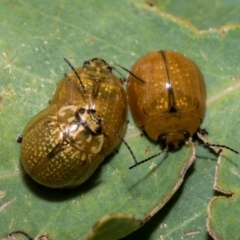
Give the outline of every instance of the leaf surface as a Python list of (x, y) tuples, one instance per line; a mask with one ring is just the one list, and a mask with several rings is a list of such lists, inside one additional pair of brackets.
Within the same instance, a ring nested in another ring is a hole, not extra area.
[[(179, 175), (191, 153), (191, 148), (184, 147), (178, 151), (163, 155), (130, 171), (128, 167), (133, 163), (130, 155), (125, 146), (121, 145), (119, 152), (108, 157), (101, 166), (87, 182), (76, 189), (68, 190), (53, 190), (37, 185), (23, 170), (20, 163), (20, 145), (16, 143), (16, 138), (23, 130), (29, 120), (42, 109), (46, 108), (58, 81), (70, 70), (63, 60), (63, 56), (71, 60), (75, 67), (80, 66), (86, 60), (97, 57), (118, 63), (129, 69), (137, 59), (148, 52), (164, 49), (169, 49), (181, 52), (196, 62), (205, 77), (207, 89), (207, 113), (202, 127), (208, 129), (210, 142), (226, 145), (238, 150), (239, 142), (238, 127), (240, 123), (238, 116), (240, 109), (239, 101), (240, 75), (239, 63), (240, 57), (238, 53), (240, 32), (239, 25), (234, 23), (236, 18), (239, 23), (237, 11), (227, 11), (229, 5), (223, 2), (220, 7), (226, 10), (224, 19), (217, 25), (218, 18), (206, 25), (198, 27), (191, 18), (199, 8), (198, 4), (189, 6), (188, 14), (183, 16), (162, 11), (164, 5), (171, 4), (167, 1), (151, 6), (143, 0), (132, 1), (128, 0), (114, 1), (101, 0), (97, 1), (22, 1), (5, 1), (1, 5), (0, 13), (3, 19), (0, 25), (1, 36), (0, 41), (0, 116), (0, 157), (0, 238), (13, 231), (22, 230), (34, 237), (47, 233), (52, 239), (84, 239), (91, 236), (93, 225), (105, 218), (113, 220), (109, 225), (109, 231), (117, 238), (125, 236), (142, 225), (141, 220), (146, 221), (150, 213), (156, 214), (144, 226), (124, 239), (178, 239), (183, 238), (208, 239), (206, 226), (207, 204), (214, 195), (213, 186), (217, 156), (202, 146), (196, 146), (196, 159), (180, 189), (157, 215), (154, 210), (162, 207), (177, 189), (182, 180)], [(129, 112), (129, 124), (125, 138), (139, 159), (143, 159), (162, 150), (160, 146), (146, 138), (140, 136), (140, 130), (135, 126)], [(235, 176), (224, 189), (234, 194), (234, 199), (238, 199), (239, 156), (225, 150), (223, 162), (227, 165), (222, 166), (225, 176), (222, 181), (226, 184), (232, 171), (228, 170), (234, 168)], [(228, 225), (223, 220), (228, 212), (221, 212), (221, 216), (214, 213), (214, 227), (226, 228), (225, 232), (229, 232)], [(233, 219), (240, 205), (230, 199), (224, 199), (224, 203), (231, 204)], [(184, 1), (178, 1), (179, 9), (187, 9)], [(123, 229), (119, 236), (115, 231), (116, 226)], [(157, 166), (155, 172), (150, 169), (153, 163)], [(208, 4), (202, 11), (210, 11)], [(125, 72), (121, 71), (117, 75), (126, 76)], [(104, 220), (101, 230), (108, 225)], [(222, 29), (207, 29), (216, 26)], [(199, 23), (204, 20), (200, 15)]]

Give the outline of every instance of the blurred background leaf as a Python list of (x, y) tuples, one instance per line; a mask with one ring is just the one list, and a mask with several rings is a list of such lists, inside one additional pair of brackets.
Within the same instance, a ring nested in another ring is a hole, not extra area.
[[(202, 126), (209, 131), (210, 142), (228, 145), (238, 150), (239, 136), (236, 126), (240, 126), (238, 115), (240, 108), (239, 102), (240, 72), (239, 38), (240, 36), (238, 6), (237, 1), (204, 1), (191, 3), (187, 1), (163, 1), (155, 2), (136, 0), (110, 1), (106, 0), (90, 1), (19, 1), (10, 1), (3, 0), (0, 9), (1, 20), (0, 29), (0, 117), (0, 229), (1, 237), (12, 231), (23, 230), (35, 237), (46, 232), (54, 239), (84, 239), (98, 220), (105, 215), (113, 212), (133, 214), (136, 219), (141, 219), (149, 213), (153, 207), (159, 204), (164, 194), (164, 190), (177, 175), (177, 166), (184, 162), (189, 154), (186, 147), (180, 150), (155, 159), (129, 172), (128, 168), (132, 163), (131, 157), (123, 144), (117, 154), (109, 156), (92, 177), (84, 184), (78, 188), (66, 191), (47, 189), (33, 182), (23, 171), (20, 164), (20, 147), (15, 140), (17, 135), (22, 132), (26, 124), (36, 113), (47, 107), (57, 83), (69, 69), (62, 57), (70, 59), (74, 66), (79, 66), (86, 60), (97, 57), (116, 62), (128, 68), (140, 57), (149, 52), (161, 49), (171, 49), (185, 54), (197, 63), (205, 76), (208, 97), (206, 117)], [(207, 149), (197, 145), (197, 159), (185, 178), (184, 184), (169, 202), (144, 226), (124, 239), (209, 239), (206, 228), (207, 204), (214, 195), (213, 186), (217, 156)], [(136, 153), (138, 159), (142, 159), (161, 150), (158, 145), (139, 135), (139, 130), (135, 127), (129, 113), (129, 125), (125, 138)], [(228, 163), (225, 172), (234, 164), (235, 170), (239, 173), (238, 156), (226, 150), (224, 159)], [(155, 174), (149, 168), (153, 162), (158, 166)], [(121, 70), (121, 76), (127, 76)], [(212, 29), (219, 26), (222, 29)]]

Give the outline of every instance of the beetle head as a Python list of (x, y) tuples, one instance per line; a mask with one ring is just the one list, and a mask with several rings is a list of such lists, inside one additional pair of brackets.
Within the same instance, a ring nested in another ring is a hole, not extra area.
[(189, 139), (190, 135), (188, 132), (184, 131), (185, 132), (176, 132), (165, 134), (161, 134), (158, 139), (158, 143), (159, 142), (165, 146), (170, 149), (177, 149), (184, 145), (185, 142)]
[(84, 62), (83, 65), (85, 67), (93, 67), (95, 69), (99, 69), (97, 68), (104, 69), (105, 69), (109, 71), (110, 72), (112, 72), (112, 68), (109, 66), (110, 65), (106, 63), (106, 61), (100, 58), (94, 58), (90, 60)]
[(76, 115), (80, 124), (84, 127), (86, 131), (94, 135), (100, 134), (102, 130), (101, 125), (101, 118), (97, 115), (95, 110), (91, 109), (88, 109), (80, 108)]

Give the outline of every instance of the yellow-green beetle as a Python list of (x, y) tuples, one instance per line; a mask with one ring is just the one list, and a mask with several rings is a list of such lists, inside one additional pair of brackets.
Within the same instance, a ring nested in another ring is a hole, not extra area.
[(112, 72), (112, 69), (103, 59), (96, 58), (85, 62), (82, 67), (75, 69), (69, 64), (73, 70), (60, 81), (51, 101), (50, 106), (32, 118), (25, 128), (22, 136), (21, 155), (21, 161), (24, 168), (29, 175), (37, 182), (45, 186), (53, 188), (73, 188), (83, 183), (89, 178), (104, 159), (107, 156), (118, 146), (121, 140), (118, 136), (123, 136), (126, 128), (126, 112), (127, 106), (126, 99), (126, 95), (121, 82)]

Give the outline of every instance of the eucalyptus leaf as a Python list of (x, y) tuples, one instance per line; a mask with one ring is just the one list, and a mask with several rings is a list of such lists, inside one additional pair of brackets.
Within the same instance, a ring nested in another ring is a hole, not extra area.
[[(191, 4), (185, 19), (162, 11), (160, 3), (150, 4), (142, 0), (131, 1), (129, 0), (115, 1), (106, 0), (72, 1), (61, 0), (57, 1), (2, 0), (1, 4), (0, 45), (0, 137), (0, 239), (14, 231), (22, 230), (34, 238), (46, 233), (52, 239), (85, 239), (97, 230), (93, 226), (114, 213), (116, 217), (111, 224), (115, 227), (108, 229), (116, 229), (117, 223), (121, 222), (119, 226), (122, 230), (115, 238), (124, 237), (132, 231), (136, 231), (123, 239), (179, 239), (183, 238), (208, 239), (206, 224), (208, 203), (214, 195), (213, 187), (217, 156), (207, 148), (196, 146), (196, 159), (194, 164), (189, 170), (178, 192), (172, 197), (184, 178), (180, 173), (191, 155), (192, 148), (185, 146), (177, 151), (164, 154), (131, 170), (127, 170), (134, 162), (123, 143), (118, 152), (110, 155), (87, 182), (77, 188), (69, 190), (55, 190), (46, 188), (37, 184), (23, 171), (20, 161), (20, 144), (16, 143), (17, 134), (21, 134), (28, 121), (40, 111), (47, 107), (57, 83), (69, 69), (63, 60), (64, 56), (78, 68), (84, 61), (96, 57), (101, 57), (108, 62), (113, 61), (129, 69), (138, 58), (152, 51), (168, 49), (180, 52), (193, 60), (200, 68), (205, 78), (207, 89), (207, 113), (202, 127), (207, 129), (209, 141), (218, 144), (223, 144), (239, 150), (239, 140), (238, 127), (240, 123), (238, 116), (240, 109), (239, 101), (240, 75), (238, 50), (239, 46), (240, 29), (238, 24), (230, 24), (240, 17), (237, 10), (228, 12), (228, 3), (222, 2), (221, 7), (226, 9), (224, 17), (220, 13), (214, 22), (221, 21), (221, 29), (207, 29), (216, 25), (211, 22), (204, 31), (199, 31), (197, 27), (189, 23), (195, 11), (199, 10), (199, 5)], [(161, 146), (145, 137), (135, 125), (129, 112), (129, 123), (125, 138), (139, 161), (162, 150)], [(239, 175), (239, 156), (225, 150), (222, 168), (226, 175), (225, 180), (229, 175), (229, 169), (234, 168), (235, 176)], [(213, 227), (228, 228), (225, 214), (231, 214), (226, 211), (215, 215), (217, 220)], [(237, 198), (237, 176), (232, 187), (232, 182), (222, 188)], [(237, 212), (239, 204), (228, 199), (223, 200), (232, 206), (231, 212)], [(202, 10), (206, 12), (212, 11), (215, 5), (210, 3)], [(186, 8), (186, 3), (178, 1), (179, 9)], [(128, 74), (120, 69), (118, 76), (124, 77)], [(20, 233), (16, 239), (25, 239)], [(170, 1), (162, 1), (164, 5)], [(221, 210), (223, 206), (215, 208)]]

